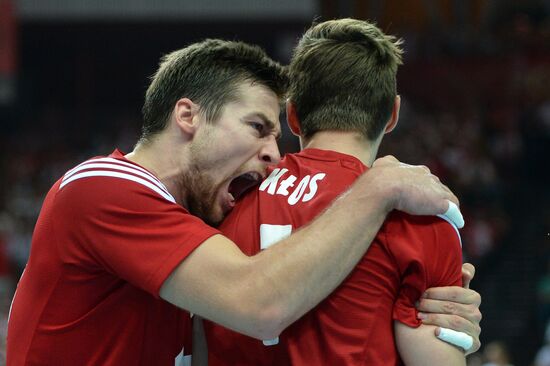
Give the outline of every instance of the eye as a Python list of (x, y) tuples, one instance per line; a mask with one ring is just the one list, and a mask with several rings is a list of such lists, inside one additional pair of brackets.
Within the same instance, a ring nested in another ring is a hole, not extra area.
[(250, 121), (249, 124), (249, 125), (257, 131), (261, 135), (263, 135), (265, 131), (265, 127), (263, 123), (254, 121)]

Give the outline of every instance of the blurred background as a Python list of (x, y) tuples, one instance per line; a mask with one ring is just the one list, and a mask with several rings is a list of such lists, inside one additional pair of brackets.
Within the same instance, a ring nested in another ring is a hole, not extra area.
[[(15, 286), (27, 260), (33, 228), (47, 189), (69, 168), (91, 156), (108, 154), (116, 147), (129, 152), (138, 136), (141, 123), (140, 110), (149, 77), (156, 69), (159, 56), (204, 38), (236, 39), (262, 45), (274, 59), (287, 64), (295, 42), (314, 19), (324, 20), (346, 16), (376, 21), (384, 31), (405, 39), (405, 64), (398, 74), (398, 89), (403, 99), (400, 123), (396, 131), (384, 139), (382, 154), (392, 153), (404, 162), (427, 165), (460, 196), (467, 226), (462, 230), (464, 257), (478, 268), (472, 287), (483, 295), (482, 350), (468, 359), (469, 365), (550, 365), (550, 331), (546, 331), (550, 313), (550, 136), (550, 0), (415, 0), (411, 1), (343, 0), (155, 0), (0, 0), (0, 366), (4, 363), (7, 314)], [(297, 142), (286, 129), (281, 145), (283, 153), (298, 150)]]

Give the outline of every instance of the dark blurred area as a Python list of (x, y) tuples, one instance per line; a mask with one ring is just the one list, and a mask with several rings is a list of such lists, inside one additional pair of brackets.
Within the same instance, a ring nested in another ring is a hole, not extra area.
[[(166, 14), (154, 8), (164, 3), (138, 1), (142, 6), (142, 14), (135, 9), (101, 10), (98, 2), (80, 0), (82, 7), (70, 7), (71, 1), (0, 0), (0, 365), (2, 364), (8, 311), (13, 292), (27, 260), (32, 231), (44, 197), (50, 186), (72, 166), (92, 156), (108, 154), (116, 147), (128, 152), (137, 140), (141, 123), (140, 110), (149, 76), (155, 71), (160, 56), (203, 38), (237, 39), (262, 45), (273, 58), (287, 64), (296, 40), (315, 18), (321, 20), (348, 16), (376, 21), (383, 30), (405, 39), (405, 63), (398, 75), (398, 89), (403, 99), (399, 126), (383, 141), (381, 154), (393, 154), (404, 162), (428, 165), (459, 197), (467, 226), (461, 231), (465, 259), (477, 266), (477, 272), (472, 287), (483, 295), (482, 350), (468, 359), (470, 365), (550, 365), (550, 331), (544, 337), (550, 314), (550, 165), (547, 161), (550, 157), (550, 0), (511, 1), (481, 0), (367, 1), (287, 1), (283, 12), (277, 2), (241, 0), (229, 15), (212, 7), (223, 0), (208, 2), (208, 9), (195, 14), (202, 2), (182, 1), (196, 6), (187, 12), (169, 13), (172, 0), (165, 0)], [(295, 151), (300, 147), (287, 128), (280, 147), (283, 152)], [(507, 357), (492, 357), (500, 347)]]

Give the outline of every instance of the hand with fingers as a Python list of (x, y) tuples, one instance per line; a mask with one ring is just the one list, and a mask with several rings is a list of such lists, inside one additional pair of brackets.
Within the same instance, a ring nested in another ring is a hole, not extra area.
[(417, 303), (418, 315), (424, 324), (428, 324), (437, 326), (435, 334), (438, 338), (458, 346), (465, 350), (466, 355), (476, 352), (480, 347), (480, 343), (479, 336), (481, 331), (480, 324), (482, 317), (479, 307), (481, 303), (481, 298), (480, 294), (473, 290), (469, 289), (469, 285), (475, 274), (475, 267), (469, 263), (465, 263), (462, 268), (463, 282), (463, 288), (455, 286), (432, 288), (428, 289)]
[[(459, 206), (459, 200), (451, 191), (448, 187), (441, 183), (438, 177), (432, 174), (427, 166), (418, 166), (406, 164), (399, 161), (394, 156), (386, 156), (375, 160), (367, 175), (376, 179), (368, 186), (370, 190), (376, 190), (379, 197), (386, 197), (387, 207), (388, 211), (393, 209), (416, 215), (435, 215), (447, 213), (452, 205)], [(463, 226), (459, 223), (455, 223), (459, 228)]]

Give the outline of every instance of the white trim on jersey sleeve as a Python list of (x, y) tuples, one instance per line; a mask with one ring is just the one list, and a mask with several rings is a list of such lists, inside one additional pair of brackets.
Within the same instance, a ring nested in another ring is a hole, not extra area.
[(92, 164), (103, 163), (112, 163), (108, 168), (115, 169), (120, 168), (120, 170), (127, 170), (122, 168), (125, 167), (131, 168), (134, 173), (140, 175), (150, 177), (147, 179), (156, 184), (167, 193), (169, 193), (167, 189), (161, 181), (155, 176), (151, 173), (145, 169), (137, 165), (127, 162), (108, 157), (99, 158), (86, 161), (80, 164), (66, 173), (64, 177), (67, 177), (71, 175), (75, 172), (85, 169), (84, 165), (86, 165), (86, 168), (91, 166)]
[(137, 165), (124, 161), (108, 157), (104, 157), (106, 158), (97, 159), (103, 162), (109, 162), (115, 164), (126, 166), (140, 171), (146, 174), (161, 187), (168, 193), (167, 189), (166, 188), (160, 180), (150, 172), (143, 168)]
[(94, 169), (98, 171), (102, 170), (98, 168), (111, 169), (126, 172), (141, 176), (157, 186), (159, 188), (166, 194), (170, 194), (161, 182), (154, 178), (150, 175), (138, 170), (134, 169), (130, 167), (108, 163), (103, 163), (89, 162), (91, 163), (82, 166), (77, 169), (73, 170), (69, 173), (65, 174), (63, 180), (67, 180), (77, 173), (89, 169)]
[(67, 172), (61, 180), (60, 190), (68, 184), (76, 180), (91, 177), (109, 177), (129, 180), (135, 182), (144, 186), (155, 192), (170, 202), (175, 203), (174, 197), (170, 194), (165, 186), (153, 175), (144, 169), (129, 163), (110, 158), (99, 158), (90, 160), (79, 165)]
[(68, 184), (76, 180), (89, 177), (112, 177), (124, 179), (136, 182), (154, 191), (169, 201), (175, 203), (175, 199), (171, 195), (166, 193), (155, 185), (145, 180), (130, 174), (127, 174), (110, 171), (102, 171), (99, 170), (95, 171), (90, 171), (77, 174), (74, 175), (68, 179), (63, 181), (59, 188), (61, 189)]

